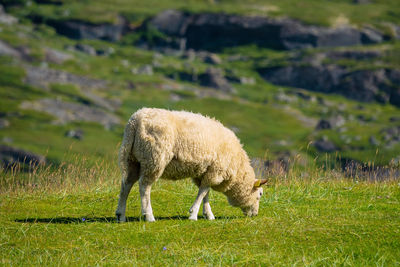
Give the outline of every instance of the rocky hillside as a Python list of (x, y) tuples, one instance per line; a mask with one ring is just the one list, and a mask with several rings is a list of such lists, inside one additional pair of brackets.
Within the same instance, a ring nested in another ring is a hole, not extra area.
[(331, 156), (329, 164), (346, 167), (349, 162), (373, 162), (377, 165), (400, 164), (400, 14), (400, 9), (395, 1), (330, 1), (321, 6), (320, 1), (282, 1), (278, 4), (268, 1), (247, 3), (231, 1), (164, 2), (158, 5), (150, 1), (134, 3), (122, 0), (117, 5), (105, 0), (84, 2), (56, 0), (16, 1), (0, 0), (0, 145), (0, 161), (3, 166), (8, 166), (14, 162), (33, 161), (41, 164), (62, 162), (75, 153), (86, 155), (89, 163), (97, 158), (114, 162), (118, 143), (122, 139), (123, 124), (136, 109), (145, 106), (192, 110), (218, 118), (240, 137), (252, 158), (267, 157), (270, 161), (265, 162), (269, 167), (276, 158), (283, 169), (295, 159), (301, 165), (326, 163), (325, 153)]

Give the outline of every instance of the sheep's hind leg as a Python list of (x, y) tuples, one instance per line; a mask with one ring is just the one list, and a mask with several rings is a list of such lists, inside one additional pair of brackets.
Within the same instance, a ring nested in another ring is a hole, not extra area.
[(197, 217), (200, 207), (202, 201), (208, 193), (210, 189), (210, 187), (201, 186), (200, 185), (198, 194), (194, 203), (190, 209), (190, 211), (189, 209), (190, 215), (189, 219), (192, 220), (197, 220)]
[(145, 218), (146, 221), (150, 222), (154, 222), (155, 220), (152, 209), (151, 204), (150, 193), (151, 195), (151, 187), (152, 183), (149, 183), (146, 178), (145, 180), (143, 177), (139, 180), (139, 188), (141, 200), (141, 206), (142, 214)]
[(203, 200), (203, 215), (206, 219), (210, 220), (214, 220), (215, 218), (215, 216), (213, 215), (209, 201), (209, 191), (208, 191)]
[(131, 163), (128, 168), (128, 172), (127, 177), (122, 177), (121, 188), (119, 197), (118, 206), (116, 212), (117, 222), (126, 222), (126, 218), (125, 214), (126, 210), (126, 202), (129, 194), (134, 183), (136, 183), (139, 178), (139, 163)]

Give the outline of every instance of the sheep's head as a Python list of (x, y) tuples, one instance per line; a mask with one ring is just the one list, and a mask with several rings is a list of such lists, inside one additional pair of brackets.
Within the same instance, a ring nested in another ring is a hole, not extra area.
[(260, 186), (268, 182), (265, 178), (261, 180), (256, 180), (253, 187), (249, 198), (248, 201), (244, 207), (241, 207), (242, 211), (243, 211), (244, 215), (249, 216), (249, 217), (258, 215), (259, 206), (259, 202), (263, 193), (263, 188)]

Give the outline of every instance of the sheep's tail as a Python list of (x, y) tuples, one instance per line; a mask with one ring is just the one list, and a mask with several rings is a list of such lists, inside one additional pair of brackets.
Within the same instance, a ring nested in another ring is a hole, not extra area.
[(135, 135), (137, 123), (134, 115), (129, 120), (126, 126), (124, 131), (124, 135), (119, 152), (119, 159), (118, 161), (122, 176), (122, 179), (126, 179), (128, 174), (128, 171), (129, 161), (136, 161), (133, 154), (132, 155), (132, 150), (134, 145)]

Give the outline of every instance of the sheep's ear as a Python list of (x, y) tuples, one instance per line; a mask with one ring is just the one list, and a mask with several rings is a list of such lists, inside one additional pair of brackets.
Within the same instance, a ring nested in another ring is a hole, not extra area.
[(256, 179), (256, 181), (254, 183), (253, 187), (257, 188), (264, 184), (266, 184), (268, 180), (266, 179)]

